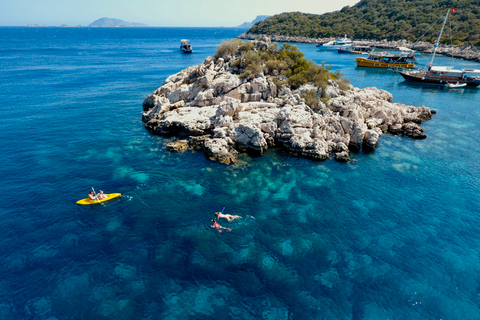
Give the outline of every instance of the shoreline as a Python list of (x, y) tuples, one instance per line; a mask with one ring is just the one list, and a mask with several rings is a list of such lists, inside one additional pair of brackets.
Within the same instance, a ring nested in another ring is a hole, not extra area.
[[(399, 47), (406, 47), (418, 52), (430, 54), (433, 53), (434, 45), (428, 42), (417, 42), (413, 43), (406, 40), (391, 41), (383, 40), (353, 40), (354, 45), (360, 45), (362, 46), (369, 45), (376, 48), (391, 50), (397, 49)], [(471, 61), (480, 62), (480, 51), (471, 45), (465, 46), (444, 45), (440, 44), (437, 49), (437, 54), (440, 54), (460, 59)], [(312, 43), (310, 44), (326, 43), (336, 38), (319, 38), (297, 37), (278, 35), (253, 35), (244, 33), (236, 37), (239, 39), (252, 40), (258, 40), (268, 36), (272, 41), (283, 42)]]
[(165, 83), (144, 100), (142, 119), (147, 130), (156, 135), (176, 137), (180, 139), (167, 145), (168, 150), (181, 152), (186, 149), (201, 150), (211, 160), (227, 164), (236, 162), (240, 153), (264, 154), (268, 149), (281, 148), (294, 155), (320, 160), (334, 159), (341, 162), (350, 162), (350, 152), (364, 151), (369, 152), (375, 150), (381, 136), (386, 133), (424, 140), (427, 136), (419, 124), (432, 118), (435, 111), (425, 106), (415, 107), (393, 102), (393, 95), (387, 91), (372, 87), (361, 89), (330, 77), (321, 84), (305, 83), (294, 87), (275, 78), (281, 74), (277, 68), (266, 72), (264, 68), (244, 77), (248, 66), (237, 63), (246, 51), (260, 57), (262, 51), (268, 54), (272, 44), (269, 39), (264, 41), (254, 40), (249, 49), (240, 51), (240, 40), (226, 45), (237, 45), (237, 51), (219, 50), (217, 55), (207, 58), (200, 65), (189, 67), (167, 78)]

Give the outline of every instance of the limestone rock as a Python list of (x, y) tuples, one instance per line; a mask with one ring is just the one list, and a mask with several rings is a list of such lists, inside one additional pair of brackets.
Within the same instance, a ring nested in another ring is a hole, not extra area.
[[(273, 79), (262, 74), (246, 79), (240, 79), (238, 75), (231, 72), (234, 68), (230, 66), (233, 57), (224, 56), (216, 59), (209, 57), (200, 65), (187, 68), (167, 78), (164, 84), (143, 101), (143, 111), (142, 120), (148, 130), (155, 134), (188, 137), (188, 140), (178, 140), (167, 145), (167, 150), (180, 151), (189, 148), (203, 151), (209, 159), (226, 163), (231, 163), (237, 160), (239, 152), (252, 152), (260, 154), (273, 147), (280, 146), (296, 155), (322, 160), (332, 157), (341, 162), (350, 161), (349, 152), (361, 149), (375, 150), (383, 133), (399, 134), (417, 139), (425, 139), (423, 129), (419, 124), (431, 118), (435, 112), (424, 106), (414, 107), (392, 102), (393, 98), (389, 92), (372, 87), (363, 89), (351, 87), (346, 92), (333, 80), (328, 80), (328, 85), (323, 90), (310, 84), (304, 85), (293, 91), (287, 86), (277, 87)], [(314, 107), (307, 106), (301, 94), (314, 90), (318, 98), (329, 97), (327, 104), (321, 103)], [(270, 40), (264, 39), (254, 44), (259, 51), (269, 46)]]
[(230, 147), (226, 140), (222, 139), (205, 139), (203, 149), (208, 158), (214, 161), (218, 161), (227, 164), (235, 162), (238, 156), (238, 152), (234, 149)]

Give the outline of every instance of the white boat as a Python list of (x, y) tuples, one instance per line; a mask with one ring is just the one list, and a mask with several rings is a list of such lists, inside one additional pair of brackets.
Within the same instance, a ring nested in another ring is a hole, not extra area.
[(189, 41), (190, 40), (184, 39), (181, 40), (180, 50), (184, 53), (192, 53), (192, 47)]
[(367, 54), (373, 51), (373, 48), (369, 46), (362, 46), (348, 45), (344, 45), (346, 46), (342, 46), (338, 47), (338, 53), (346, 53), (363, 54)]
[(458, 83), (450, 83), (446, 84), (447, 87), (452, 88), (459, 88), (467, 86), (467, 83), (462, 83), (456, 82)]
[(350, 46), (352, 45), (353, 41), (347, 37), (346, 33), (343, 38), (341, 37), (340, 37), (335, 40), (333, 40), (324, 44), (319, 43), (318, 45), (317, 43), (317, 47), (321, 47), (321, 49), (336, 49), (334, 50), (341, 48), (341, 47)]

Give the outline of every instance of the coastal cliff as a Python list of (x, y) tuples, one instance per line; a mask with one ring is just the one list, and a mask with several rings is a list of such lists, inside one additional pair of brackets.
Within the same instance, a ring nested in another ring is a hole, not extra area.
[[(291, 74), (290, 70), (282, 70), (283, 60), (278, 60), (279, 71), (270, 61), (255, 72), (250, 72), (244, 63), (247, 57), (275, 52), (279, 57), (285, 56), (285, 50), (279, 52), (269, 38), (252, 41), (249, 50), (218, 53), (213, 57), (208, 57), (202, 64), (188, 68), (167, 78), (164, 84), (144, 100), (142, 120), (149, 131), (154, 134), (181, 137), (166, 147), (171, 150), (190, 148), (201, 150), (212, 160), (227, 163), (235, 162), (240, 152), (264, 153), (268, 148), (281, 147), (296, 155), (322, 160), (333, 157), (339, 161), (350, 161), (349, 151), (374, 150), (378, 144), (380, 136), (388, 132), (418, 139), (426, 138), (420, 123), (431, 118), (433, 111), (424, 106), (416, 107), (392, 102), (393, 96), (388, 92), (375, 88), (360, 89), (347, 84), (338, 77), (332, 76), (324, 82), (285, 83), (286, 74)], [(300, 59), (293, 66), (296, 71), (304, 60)], [(294, 54), (301, 57), (296, 50)]]

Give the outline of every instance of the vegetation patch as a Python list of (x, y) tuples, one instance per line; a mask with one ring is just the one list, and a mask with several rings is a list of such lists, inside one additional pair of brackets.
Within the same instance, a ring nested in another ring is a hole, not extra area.
[(413, 42), (419, 40), (431, 42), (435, 42), (441, 28), (442, 23), (448, 8), (457, 8), (454, 14), (450, 13), (449, 22), (444, 31), (452, 35), (452, 39), (444, 37), (441, 42), (446, 44), (463, 45), (473, 44), (479, 47), (480, 43), (480, 0), (399, 0), (395, 1), (375, 0), (362, 0), (352, 7), (347, 6), (339, 11), (332, 12), (319, 15), (296, 12), (278, 14), (255, 24), (246, 34), (298, 36), (313, 38), (326, 38), (347, 35), (352, 38), (378, 40), (400, 40), (405, 39)]
[(272, 77), (274, 82), (279, 88), (283, 85), (289, 85), (292, 89), (296, 89), (303, 85), (310, 83), (319, 88), (322, 88), (322, 95), (328, 85), (328, 80), (335, 80), (339, 85), (342, 90), (349, 90), (349, 80), (343, 77), (343, 74), (338, 70), (331, 72), (331, 66), (325, 66), (324, 62), (320, 65), (310, 60), (305, 59), (303, 53), (299, 51), (296, 46), (285, 43), (279, 48), (276, 42), (269, 44), (266, 42), (243, 42), (238, 39), (233, 39), (229, 41), (223, 41), (217, 48), (217, 52), (214, 57), (217, 59), (221, 57), (230, 62), (231, 72), (238, 75), (244, 79), (252, 79), (261, 74)]

